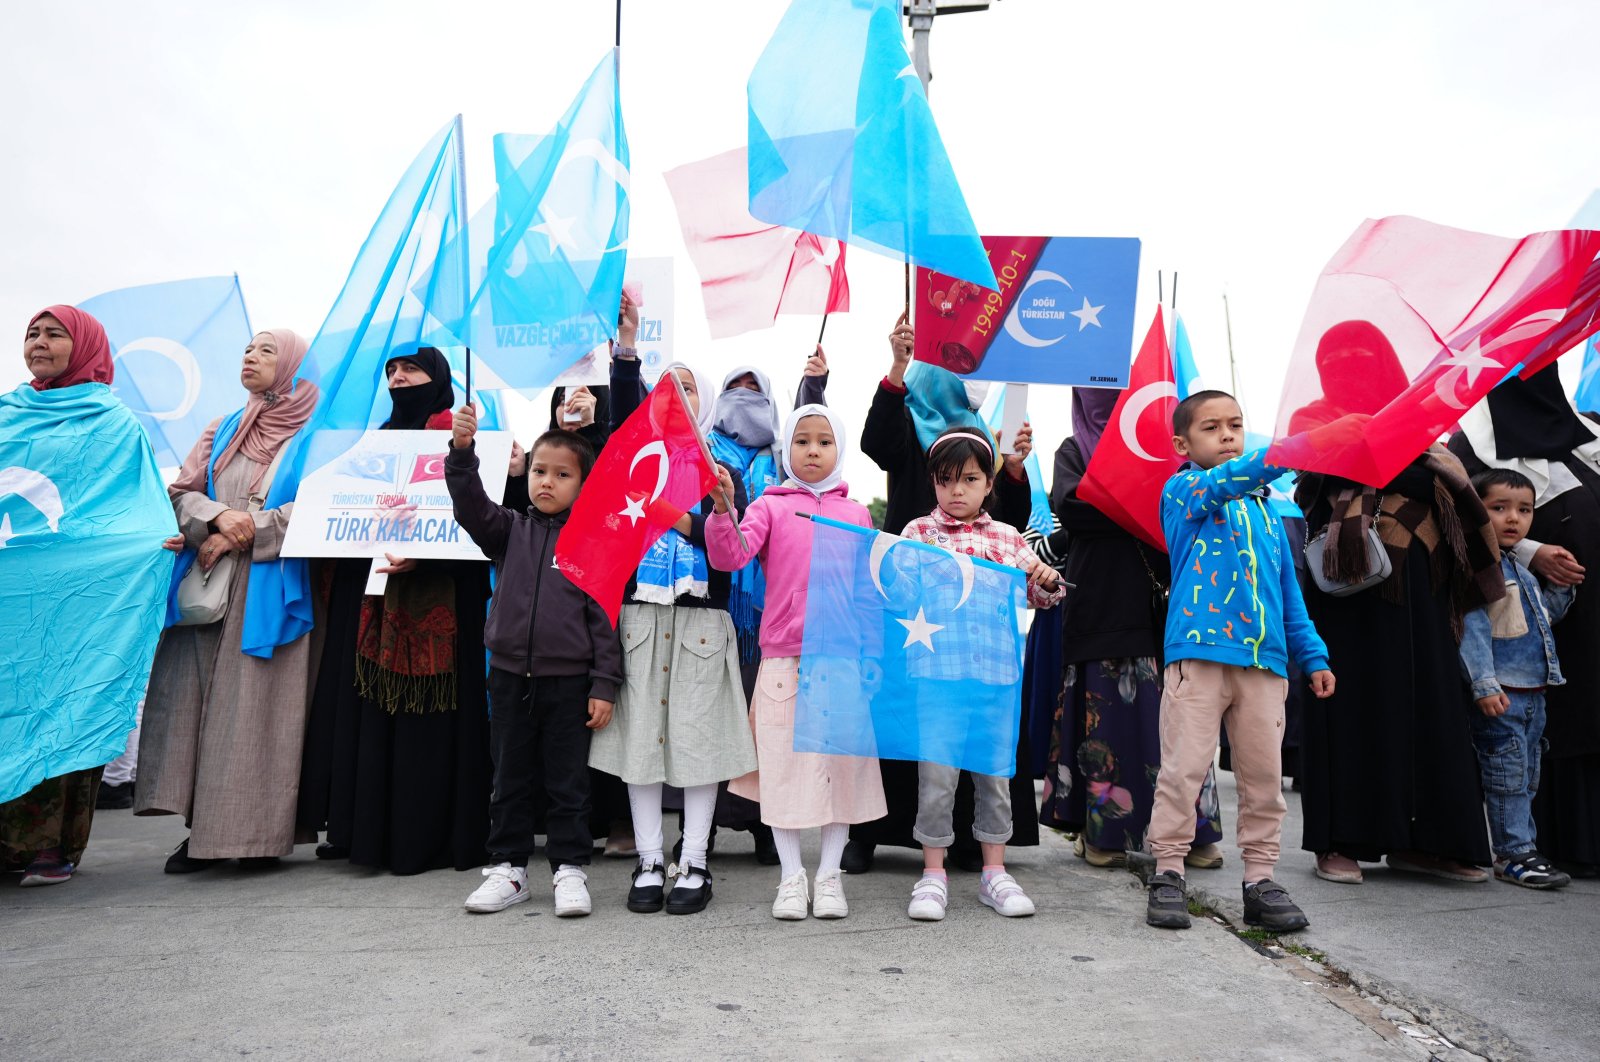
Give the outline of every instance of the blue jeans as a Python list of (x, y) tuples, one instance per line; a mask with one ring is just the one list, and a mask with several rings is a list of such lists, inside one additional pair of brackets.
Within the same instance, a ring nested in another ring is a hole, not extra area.
[(1479, 761), (1493, 849), (1497, 858), (1519, 856), (1536, 848), (1536, 831), (1532, 811), (1533, 798), (1538, 788), (1541, 758), (1544, 747), (1545, 693), (1506, 691), (1510, 706), (1503, 716), (1489, 718), (1474, 708), (1471, 717), (1472, 737)]

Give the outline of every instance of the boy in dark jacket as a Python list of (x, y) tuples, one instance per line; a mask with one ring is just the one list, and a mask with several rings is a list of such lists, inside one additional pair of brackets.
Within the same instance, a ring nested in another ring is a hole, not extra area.
[(546, 851), (552, 868), (555, 912), (558, 917), (587, 916), (592, 909), (583, 868), (591, 859), (588, 759), (591, 732), (608, 725), (623, 673), (620, 638), (601, 608), (554, 566), (555, 544), (595, 457), (591, 444), (574, 432), (553, 429), (536, 439), (528, 458), (529, 509), (522, 515), (493, 502), (482, 488), (473, 442), (478, 419), (469, 405), (455, 412), (451, 448), (444, 467), (457, 521), (497, 567), (498, 581), (484, 633), (490, 663), (488, 686), (494, 778), (488, 844), (495, 864), (483, 869), (485, 880), (466, 900), (468, 912), (496, 912), (528, 898), (526, 865), (535, 845), (536, 794), (542, 784), (547, 800)]

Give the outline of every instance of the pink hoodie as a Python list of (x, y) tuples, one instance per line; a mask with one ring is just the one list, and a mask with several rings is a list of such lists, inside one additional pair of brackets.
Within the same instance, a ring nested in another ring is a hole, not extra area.
[(808, 490), (782, 485), (772, 487), (748, 507), (740, 526), (750, 550), (741, 549), (732, 517), (727, 513), (710, 515), (705, 525), (707, 555), (711, 566), (726, 571), (738, 571), (759, 555), (766, 579), (766, 600), (759, 639), (764, 657), (789, 657), (801, 655), (812, 547), (813, 524), (793, 514), (820, 515), (866, 528), (873, 527), (867, 507), (848, 498), (848, 485), (841, 483), (818, 498)]

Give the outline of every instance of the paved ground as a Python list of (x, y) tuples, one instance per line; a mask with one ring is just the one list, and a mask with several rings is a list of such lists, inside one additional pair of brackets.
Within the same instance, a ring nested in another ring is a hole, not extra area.
[(357, 1059), (630, 1057), (655, 1059), (927, 1057), (1253, 1059), (1414, 1059), (1427, 1057), (1348, 989), (1319, 988), (1297, 960), (1274, 962), (1208, 921), (1185, 933), (1161, 933), (1142, 926), (1142, 895), (1132, 875), (1088, 869), (1052, 835), (1044, 848), (1019, 851), (1014, 868), (1039, 903), (1038, 917), (1007, 922), (977, 904), (972, 876), (954, 877), (956, 903), (944, 924), (911, 924), (903, 910), (916, 865), (910, 852), (885, 855), (875, 873), (846, 882), (853, 914), (842, 922), (775, 923), (768, 913), (777, 870), (755, 865), (746, 835), (725, 835), (715, 861), (717, 897), (698, 917), (636, 916), (623, 909), (629, 863), (602, 860), (590, 881), (598, 909), (588, 920), (556, 921), (546, 893), (498, 915), (471, 916), (459, 906), (479, 875), (444, 871), (404, 880), (314, 860), (308, 847), (273, 871), (249, 873), (232, 866), (187, 877), (164, 876), (160, 864), (183, 834), (179, 822), (108, 811), (98, 816), (86, 866), (69, 885), (23, 890), (0, 878), (0, 1057), (11, 1062), (72, 1057), (126, 1060), (236, 1057)]
[[(1496, 1057), (1586, 1060), (1600, 1059), (1600, 880), (1578, 881), (1558, 892), (1535, 892), (1494, 880), (1474, 886), (1395, 872), (1382, 865), (1364, 865), (1365, 884), (1344, 886), (1315, 878), (1313, 854), (1299, 850), (1301, 824), (1298, 794), (1288, 793), (1290, 812), (1278, 878), (1306, 911), (1313, 925), (1296, 939), (1327, 954), (1331, 963), (1417, 1014), (1466, 1049)], [(1243, 913), (1238, 881), (1240, 860), (1232, 841), (1234, 798), (1233, 774), (1218, 772), (1230, 858), (1223, 870), (1190, 872), (1190, 881), (1215, 899), (1224, 913)]]

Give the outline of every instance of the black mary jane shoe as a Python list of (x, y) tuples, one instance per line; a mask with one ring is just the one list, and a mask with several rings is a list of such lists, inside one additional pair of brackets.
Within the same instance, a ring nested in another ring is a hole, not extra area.
[(189, 841), (187, 837), (171, 854), (167, 859), (164, 870), (169, 874), (186, 874), (208, 869), (224, 861), (219, 859), (200, 859), (189, 856)]
[(320, 860), (336, 860), (349, 859), (351, 849), (347, 846), (336, 845), (328, 841), (324, 841), (315, 848), (315, 857)]
[(654, 872), (660, 874), (665, 878), (666, 870), (658, 863), (648, 865), (638, 865), (632, 873), (632, 879), (635, 883), (630, 889), (627, 900), (627, 908), (634, 913), (655, 913), (661, 911), (665, 902), (665, 884), (642, 886), (637, 884), (638, 878), (647, 873)]
[(705, 867), (680, 867), (674, 866), (672, 870), (675, 877), (686, 877), (697, 874), (703, 878), (703, 884), (696, 888), (690, 888), (680, 885), (674, 887), (666, 901), (667, 913), (677, 915), (697, 913), (704, 910), (712, 897), (712, 876)]

